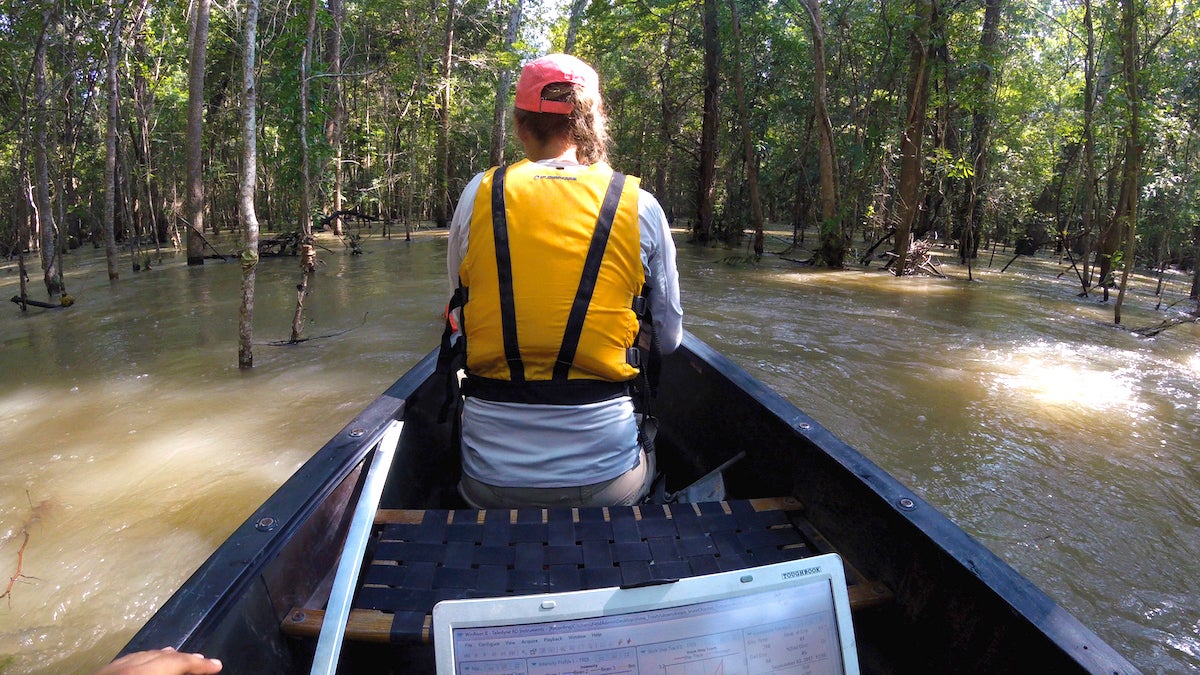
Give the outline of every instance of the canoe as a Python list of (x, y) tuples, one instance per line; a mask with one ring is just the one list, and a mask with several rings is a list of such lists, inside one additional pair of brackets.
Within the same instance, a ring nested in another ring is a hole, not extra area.
[[(862, 672), (1137, 672), (1130, 662), (1030, 582), (908, 488), (772, 390), (689, 333), (678, 350), (664, 359), (655, 413), (658, 418), (657, 452), (668, 494), (722, 477), (712, 501), (692, 500), (617, 509), (527, 509), (480, 512), (467, 509), (455, 490), (461, 464), (451, 442), (452, 426), (438, 421), (447, 385), (435, 375), (436, 353), (429, 354), (328, 442), (231, 535), (130, 641), (122, 653), (166, 646), (223, 658), (226, 673), (306, 673), (323, 654), (321, 627), (326, 613), (345, 612), (336, 649), (342, 673), (434, 671), (428, 612), (432, 602), (452, 597), (539, 592), (571, 585), (622, 584), (647, 573), (646, 555), (632, 561), (615, 560), (617, 529), (634, 539), (665, 524), (667, 535), (681, 538), (677, 550), (699, 546), (701, 555), (658, 561), (660, 569), (690, 567), (693, 573), (753, 566), (783, 555), (794, 557), (834, 552), (845, 562), (859, 662)], [(551, 560), (541, 554), (536, 533), (555, 517), (575, 522), (575, 532), (605, 532), (587, 557)], [(480, 561), (481, 540), (454, 536), (470, 528), (534, 554)], [(342, 552), (357, 540), (365, 555), (339, 567)], [(730, 525), (748, 542), (725, 536), (728, 518), (751, 523)], [(352, 597), (353, 606), (339, 607), (329, 598)], [(371, 470), (390, 456), (390, 471)]]

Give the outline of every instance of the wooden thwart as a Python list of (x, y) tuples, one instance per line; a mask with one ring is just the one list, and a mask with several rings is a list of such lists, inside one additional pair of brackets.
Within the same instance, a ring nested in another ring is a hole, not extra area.
[[(376, 525), (395, 524), (405, 524), (418, 525), (424, 522), (426, 511), (421, 510), (379, 509), (375, 521)], [(758, 511), (795, 511), (801, 508), (800, 502), (792, 497), (780, 497), (776, 498), (761, 498), (746, 500)], [(488, 511), (484, 510), (447, 511), (447, 523), (462, 522), (460, 513), (473, 517), (474, 521), (481, 524), (485, 522)], [(637, 520), (642, 520), (650, 516), (649, 511), (653, 509), (669, 519), (672, 515), (665, 505), (642, 505), (631, 507)], [(513, 509), (508, 511), (510, 523), (518, 523), (520, 515), (536, 511), (541, 511), (541, 522), (548, 522), (549, 509)], [(580, 508), (571, 508), (573, 522), (581, 522)], [(607, 522), (610, 518), (610, 507), (600, 507)], [(727, 502), (721, 502), (723, 511), (727, 514), (732, 513)], [(689, 504), (695, 513), (701, 514), (697, 504)]]
[[(362, 642), (390, 643), (393, 615), (379, 610), (356, 610), (351, 611), (345, 635), (346, 640)], [(316, 637), (320, 631), (325, 612), (319, 609), (302, 609), (296, 608), (282, 624), (283, 633), (299, 637)], [(855, 611), (884, 604), (892, 599), (892, 593), (879, 583), (861, 584), (847, 585), (851, 608)], [(427, 615), (420, 636), (420, 642), (430, 643), (432, 639), (432, 617)]]
[[(376, 610), (354, 609), (350, 613), (345, 635), (345, 640), (361, 642), (391, 643), (392, 614)], [(316, 637), (320, 631), (325, 612), (320, 609), (306, 609), (296, 608), (283, 623), (281, 628), (285, 634), (301, 637)], [(419, 641), (428, 643), (432, 641), (432, 616), (427, 616)]]
[[(378, 533), (373, 560), (364, 568), (363, 587), (350, 612), (345, 638), (365, 642), (431, 642), (431, 607), (439, 599), (485, 595), (510, 595), (622, 585), (626, 575), (662, 574), (674, 578), (727, 569), (736, 569), (832, 552), (832, 548), (803, 516), (800, 501), (788, 497), (701, 504), (648, 505), (631, 507), (562, 510), (528, 509), (504, 511), (462, 510), (436, 511), (380, 509), (374, 519)], [(856, 570), (846, 567), (851, 609), (859, 610), (891, 601), (893, 595), (884, 585), (866, 580)], [(303, 637), (317, 636), (324, 618), (324, 609), (297, 607), (282, 622), (283, 633)], [(714, 525), (712, 533), (696, 529)]]

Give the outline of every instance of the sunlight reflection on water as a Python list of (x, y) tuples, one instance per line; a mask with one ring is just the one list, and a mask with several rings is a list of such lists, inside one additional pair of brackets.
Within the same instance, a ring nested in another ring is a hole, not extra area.
[[(1035, 403), (1063, 407), (1080, 414), (1108, 410), (1121, 410), (1135, 414), (1146, 407), (1138, 399), (1136, 364), (1126, 359), (1136, 359), (1136, 354), (1094, 353), (1099, 351), (1073, 345), (1038, 342), (1023, 346), (994, 360), (994, 365), (1006, 371), (997, 376), (997, 382), (1014, 394), (1030, 396)], [(1116, 367), (1114, 363), (1095, 363), (1102, 356), (1107, 361), (1126, 362), (1126, 367)]]

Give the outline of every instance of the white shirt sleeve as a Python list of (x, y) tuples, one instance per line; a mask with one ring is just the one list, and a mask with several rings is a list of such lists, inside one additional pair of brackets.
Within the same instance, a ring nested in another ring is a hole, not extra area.
[(650, 309), (662, 353), (672, 353), (682, 341), (682, 311), (676, 262), (676, 250), (665, 213), (655, 197), (645, 190), (639, 190), (639, 221), (643, 262), (650, 287)]
[(447, 267), (450, 293), (452, 294), (459, 286), (459, 269), (467, 251), (469, 238), (470, 223), (477, 193), (485, 173), (479, 173), (474, 176), (464, 189), (457, 204), (451, 220), (448, 234)]

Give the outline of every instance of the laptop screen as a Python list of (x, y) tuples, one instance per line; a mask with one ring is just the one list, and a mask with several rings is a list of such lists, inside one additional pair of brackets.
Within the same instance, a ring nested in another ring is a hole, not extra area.
[(439, 602), (432, 615), (439, 673), (475, 674), (660, 673), (671, 675), (753, 673), (857, 673), (857, 659), (842, 564), (838, 556), (831, 554), (783, 563), (691, 578), (656, 586), (602, 589), (553, 594)]

